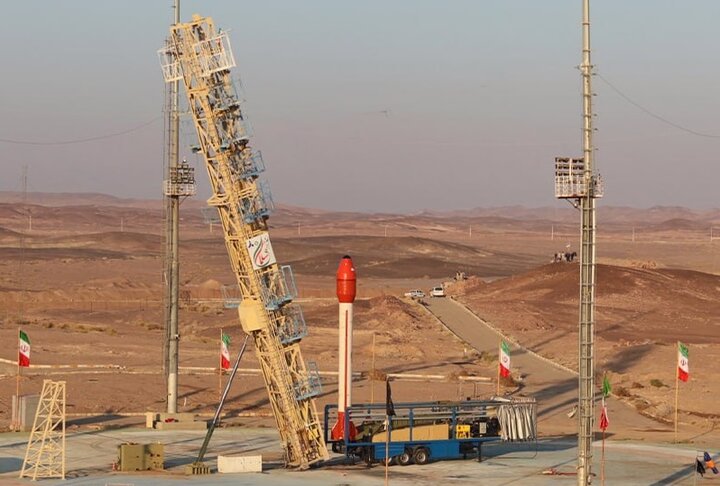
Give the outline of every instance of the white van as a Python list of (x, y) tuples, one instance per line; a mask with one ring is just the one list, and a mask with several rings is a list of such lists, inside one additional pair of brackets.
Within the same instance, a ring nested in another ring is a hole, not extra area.
[(433, 297), (445, 297), (445, 292), (443, 287), (435, 287), (431, 289), (430, 294)]
[(425, 293), (422, 291), (418, 289), (414, 290), (412, 290), (404, 294), (405, 297), (409, 297), (413, 299), (420, 299), (425, 297)]

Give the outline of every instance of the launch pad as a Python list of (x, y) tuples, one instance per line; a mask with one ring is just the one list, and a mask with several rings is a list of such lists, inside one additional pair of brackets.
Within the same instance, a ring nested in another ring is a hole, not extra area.
[[(342, 465), (342, 456), (335, 455), (326, 467), (314, 469), (299, 474), (283, 467), (276, 433), (273, 429), (248, 427), (217, 430), (213, 450), (207, 459), (212, 471), (217, 473), (217, 455), (234, 454), (238, 443), (251, 444), (256, 450), (251, 454), (262, 454), (265, 463), (262, 473), (222, 474), (203, 475), (195, 478), (184, 476), (185, 461), (176, 451), (197, 451), (203, 439), (201, 433), (189, 431), (153, 431), (130, 428), (97, 432), (72, 432), (67, 434), (67, 462), (73, 466), (61, 484), (69, 486), (84, 484), (131, 484), (135, 486), (174, 486), (181, 480), (184, 484), (213, 486), (262, 484), (269, 486), (315, 485), (320, 486), (337, 486), (340, 476), (345, 484), (376, 486), (383, 485), (382, 466), (368, 467), (364, 464)], [(472, 460), (435, 462), (424, 466), (391, 467), (391, 483), (395, 485), (442, 484), (456, 484), (478, 478), (478, 470), (482, 467), (482, 484), (490, 486), (499, 486), (513, 480), (540, 486), (556, 486), (560, 477), (541, 474), (554, 468), (559, 473), (573, 472), (574, 441), (565, 439), (540, 439), (537, 452), (498, 442), (483, 444), (483, 465)], [(690, 461), (694, 456), (694, 450), (623, 441), (607, 449), (608, 458), (612, 460), (612, 468), (608, 470), (607, 480), (612, 483), (633, 486), (647, 485), (679, 474), (691, 481)], [(126, 442), (149, 443), (159, 441), (165, 444), (165, 471), (146, 471), (141, 474), (111, 472), (109, 465), (117, 458), (117, 445)], [(4, 452), (0, 465), (0, 482), (9, 486), (27, 484), (16, 480), (24, 451), (15, 434), (0, 435), (0, 446)], [(422, 482), (418, 482), (418, 474), (422, 474)]]

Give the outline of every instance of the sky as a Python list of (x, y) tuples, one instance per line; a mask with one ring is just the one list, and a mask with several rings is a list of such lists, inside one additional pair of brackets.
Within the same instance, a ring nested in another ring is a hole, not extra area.
[[(581, 155), (581, 0), (331, 0), (181, 1), (182, 20), (194, 13), (212, 17), (230, 35), (247, 108), (254, 134), (251, 144), (262, 152), (267, 166), (266, 174), (276, 203), (335, 210), (400, 212), (514, 205), (547, 206), (566, 204), (553, 198), (553, 157)], [(172, 0), (66, 1), (3, 1), (0, 109), (0, 190), (20, 190), (23, 166), (28, 166), (29, 190), (45, 192), (97, 192), (132, 198), (160, 198), (163, 177), (164, 87), (156, 52), (162, 45), (173, 17)], [(716, 0), (594, 0), (591, 13), (596, 123), (596, 166), (606, 182), (602, 205), (717, 207), (720, 93), (717, 88), (720, 3)], [(182, 154), (196, 167), (200, 198), (210, 196), (203, 161), (188, 148), (195, 143), (194, 128), (188, 118), (182, 122)], [(133, 129), (127, 134), (83, 143), (46, 144), (104, 136)]]

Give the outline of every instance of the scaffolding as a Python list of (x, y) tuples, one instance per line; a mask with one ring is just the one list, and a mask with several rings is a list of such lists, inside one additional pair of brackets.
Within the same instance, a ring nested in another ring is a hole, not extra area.
[(31, 433), (29, 438), (22, 468), (20, 474), (20, 478), (26, 477), (35, 480), (39, 478), (58, 478), (65, 479), (65, 425), (66, 381), (58, 381), (44, 380), (42, 390)]
[(197, 132), (199, 145), (192, 150), (203, 154), (212, 189), (208, 204), (216, 209), (224, 232), (225, 242), (238, 286), (223, 287), (223, 297), (226, 306), (237, 307), (243, 331), (252, 336), (283, 447), (286, 466), (304, 469), (329, 457), (326, 447), (314, 399), (320, 392), (320, 380), (315, 366), (302, 360), (299, 344), (307, 329), (298, 306), (291, 303), (297, 294), (290, 266), (278, 266), (269, 238), (267, 220), (274, 206), (267, 185), (258, 179), (265, 167), (261, 154), (250, 147), (249, 126), (229, 73), (235, 62), (227, 35), (216, 30), (212, 19), (195, 15), (189, 23), (177, 23), (171, 27), (171, 41), (167, 47), (158, 51), (166, 83), (180, 78), (184, 84), (190, 110)]

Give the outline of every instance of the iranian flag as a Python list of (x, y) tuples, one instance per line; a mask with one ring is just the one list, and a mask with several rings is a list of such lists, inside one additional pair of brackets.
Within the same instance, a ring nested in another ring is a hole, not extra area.
[(19, 332), (19, 342), (18, 367), (30, 367), (30, 341), (26, 333), (21, 330)]
[(500, 345), (499, 356), (499, 372), (502, 377), (506, 377), (510, 376), (510, 350), (508, 344), (503, 340)]
[(688, 347), (682, 343), (678, 341), (678, 374), (677, 378), (686, 383), (689, 379), (689, 354)]
[(230, 337), (226, 334), (223, 333), (221, 339), (221, 369), (230, 369), (230, 356), (229, 352), (228, 347), (230, 343)]

